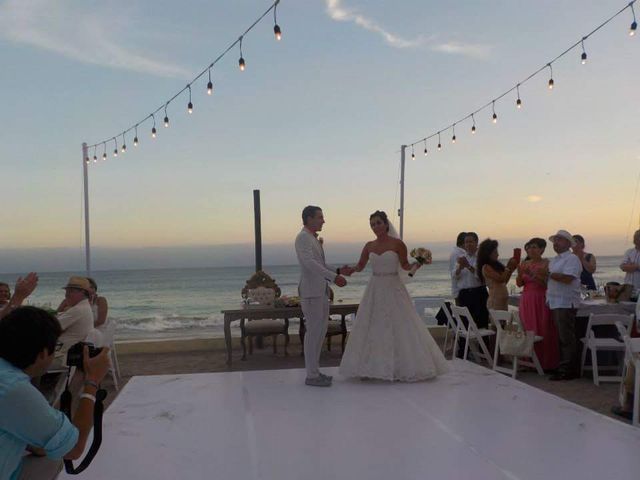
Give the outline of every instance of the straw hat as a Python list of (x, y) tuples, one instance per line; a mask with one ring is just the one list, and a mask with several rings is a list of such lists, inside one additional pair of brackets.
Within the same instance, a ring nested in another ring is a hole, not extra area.
[(89, 281), (84, 277), (77, 276), (73, 276), (69, 278), (66, 286), (62, 288), (64, 289), (71, 288), (80, 289), (90, 293), (90, 289), (91, 287)]
[(553, 242), (556, 237), (564, 238), (570, 242), (571, 247), (575, 247), (576, 243), (575, 239), (573, 237), (568, 231), (564, 230), (559, 230), (556, 234), (549, 237), (549, 241)]

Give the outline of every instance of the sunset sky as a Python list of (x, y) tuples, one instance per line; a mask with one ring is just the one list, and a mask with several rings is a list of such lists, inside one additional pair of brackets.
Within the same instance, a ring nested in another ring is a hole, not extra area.
[[(206, 76), (193, 86), (194, 113), (188, 116), (186, 93), (167, 106), (171, 124), (166, 130), (157, 115), (158, 139), (150, 139), (151, 121), (139, 125), (140, 144), (134, 151), (132, 134), (127, 137), (128, 152), (113, 159), (114, 142), (107, 143), (108, 160), (89, 167), (92, 244), (105, 248), (180, 247), (243, 244), (253, 241), (252, 189), (262, 191), (263, 241), (268, 244), (291, 243), (300, 226), (300, 209), (308, 204), (322, 205), (327, 222), (323, 235), (334, 244), (369, 240), (368, 215), (381, 208), (397, 221), (400, 146), (448, 126), (502, 93), (559, 54), (627, 3), (619, 0), (460, 1), (402, 0), (282, 0), (277, 11), (284, 38), (278, 43), (273, 36), (273, 16), (268, 16), (242, 41), (247, 70), (237, 69), (239, 53), (235, 48), (213, 69), (214, 96), (206, 96)], [(82, 253), (83, 233), (81, 142), (93, 143), (116, 135), (148, 115), (188, 83), (272, 3), (268, 0), (81, 2), (33, 0), (0, 0), (0, 119), (0, 162), (3, 177), (0, 246), (3, 250), (66, 248)], [(523, 110), (515, 110), (515, 93), (495, 103), (499, 123), (492, 125), (490, 108), (476, 115), (477, 133), (471, 137), (469, 120), (456, 126), (457, 144), (451, 145), (451, 131), (442, 134), (444, 149), (436, 153), (437, 141), (428, 143), (429, 157), (416, 145), (416, 162), (407, 161), (405, 238), (408, 244), (452, 241), (459, 230), (476, 230), (481, 235), (509, 240), (548, 235), (561, 227), (584, 235), (597, 254), (621, 253), (628, 245), (629, 232), (639, 227), (636, 187), (640, 169), (639, 101), (640, 93), (640, 35), (628, 36), (632, 16), (629, 9), (585, 42), (589, 62), (581, 66), (579, 47), (552, 65), (555, 88), (549, 92), (547, 70), (520, 87)]]

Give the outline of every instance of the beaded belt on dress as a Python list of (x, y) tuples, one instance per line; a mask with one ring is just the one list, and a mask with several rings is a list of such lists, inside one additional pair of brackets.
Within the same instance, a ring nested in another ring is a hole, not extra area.
[(379, 272), (375, 272), (374, 271), (373, 276), (384, 276), (382, 277), (391, 276), (397, 276), (398, 274), (398, 272), (393, 272), (385, 273)]

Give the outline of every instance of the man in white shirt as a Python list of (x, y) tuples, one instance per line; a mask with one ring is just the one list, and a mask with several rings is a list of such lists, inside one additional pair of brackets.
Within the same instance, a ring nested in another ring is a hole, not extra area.
[(458, 263), (458, 258), (465, 255), (464, 243), (467, 232), (460, 232), (457, 237), (456, 241), (456, 245), (453, 249), (450, 255), (449, 260), (449, 270), (451, 274), (451, 280), (452, 298), (457, 299), (459, 292), (459, 288), (455, 277), (452, 273), (456, 270)]
[(634, 290), (640, 290), (640, 230), (637, 230), (634, 234), (633, 239), (634, 247), (626, 251), (621, 265), (620, 266), (621, 270), (626, 273), (624, 283), (633, 285)]
[(569, 250), (575, 245), (575, 241), (570, 233), (565, 230), (560, 230), (549, 238), (557, 255), (549, 262), (549, 278), (546, 296), (548, 305), (559, 335), (560, 362), (557, 373), (550, 377), (551, 381), (570, 380), (578, 377), (578, 347), (575, 329), (576, 312), (581, 302), (580, 287), (580, 281), (582, 266), (580, 259)]
[(84, 341), (93, 329), (93, 313), (88, 300), (90, 293), (90, 283), (86, 278), (77, 276), (71, 276), (65, 288), (65, 303), (66, 309), (62, 312), (58, 314), (57, 318), (62, 328), (62, 333), (59, 339), (63, 344), (61, 352), (66, 352), (71, 346), (80, 341)]

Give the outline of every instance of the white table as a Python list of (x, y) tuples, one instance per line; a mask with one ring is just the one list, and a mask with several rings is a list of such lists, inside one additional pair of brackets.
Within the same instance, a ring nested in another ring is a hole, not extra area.
[[(332, 388), (305, 387), (303, 369), (137, 377), (132, 378), (105, 414), (103, 446), (90, 468), (76, 477), (61, 475), (65, 479), (117, 480), (234, 479), (248, 480), (393, 479), (464, 479), (484, 480), (519, 479), (635, 479), (640, 471), (640, 430), (596, 413), (469, 362), (455, 360), (453, 372), (430, 381), (415, 384), (349, 381), (336, 376)], [(326, 372), (337, 376), (336, 368)]]

